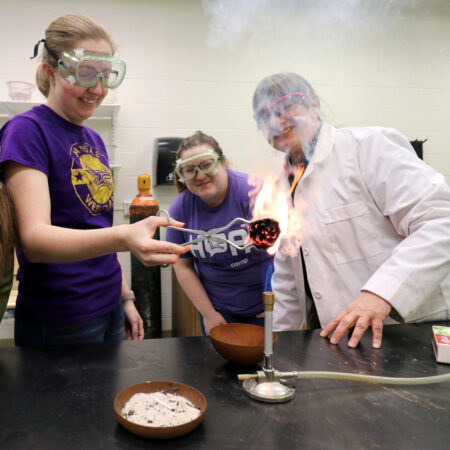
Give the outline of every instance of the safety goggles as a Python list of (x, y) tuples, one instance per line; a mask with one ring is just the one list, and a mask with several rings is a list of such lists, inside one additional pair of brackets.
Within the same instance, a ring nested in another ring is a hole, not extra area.
[(42, 43), (50, 56), (57, 62), (58, 67), (65, 78), (70, 84), (88, 88), (95, 86), (100, 78), (104, 87), (113, 89), (118, 87), (123, 80), (126, 72), (126, 65), (125, 61), (111, 56), (107, 56), (86, 52), (80, 48), (64, 51), (60, 58), (47, 44), (45, 39), (41, 39), (35, 44), (33, 55), (30, 59), (36, 58), (38, 54), (40, 44)]
[[(216, 173), (218, 170), (219, 163), (221, 158), (212, 148), (209, 152), (198, 154), (189, 158), (177, 160), (175, 169), (180, 181), (184, 182), (192, 180), (196, 175), (198, 171), (206, 175)], [(199, 158), (205, 158), (196, 164), (188, 164)]]
[(88, 88), (95, 86), (100, 78), (104, 87), (112, 89), (117, 88), (122, 82), (125, 76), (126, 70), (126, 64), (123, 60), (109, 56), (104, 56), (96, 54), (85, 52), (84, 49), (77, 48), (72, 50), (64, 51), (58, 61), (58, 67), (62, 75), (70, 84)]
[(306, 94), (302, 92), (294, 92), (281, 97), (276, 100), (269, 105), (262, 108), (254, 114), (254, 118), (257, 123), (258, 127), (261, 128), (269, 122), (273, 115), (280, 116), (287, 112), (292, 105), (297, 104), (302, 104), (306, 98)]

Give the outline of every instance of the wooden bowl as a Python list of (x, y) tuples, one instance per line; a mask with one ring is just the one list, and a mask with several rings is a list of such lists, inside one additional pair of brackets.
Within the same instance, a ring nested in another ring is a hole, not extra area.
[[(250, 324), (232, 323), (227, 323), (215, 327), (210, 330), (209, 334), (211, 342), (216, 351), (226, 360), (233, 363), (243, 365), (254, 365), (263, 360), (264, 356), (264, 327)], [(277, 334), (273, 332), (273, 347), (275, 348), (278, 338)]]
[[(177, 438), (190, 432), (198, 426), (203, 419), (206, 409), (207, 403), (205, 398), (201, 392), (190, 386), (180, 383), (168, 381), (153, 381), (133, 385), (123, 390), (115, 397), (114, 404), (114, 408), (116, 416), (120, 424), (130, 432), (145, 438), (162, 439), (166, 439)], [(155, 427), (142, 425), (131, 422), (121, 415), (121, 411), (124, 406), (133, 395), (139, 393), (150, 393), (158, 391), (165, 391), (173, 388), (175, 393), (186, 398), (201, 410), (200, 416), (189, 422), (180, 425), (167, 427)]]

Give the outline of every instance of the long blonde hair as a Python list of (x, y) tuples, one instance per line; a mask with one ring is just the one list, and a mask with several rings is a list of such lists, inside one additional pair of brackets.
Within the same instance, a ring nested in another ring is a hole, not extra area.
[(0, 181), (0, 276), (2, 274), (8, 260), (10, 253), (16, 242), (16, 228), (13, 207), (5, 190), (4, 191), (4, 186)]
[[(59, 56), (65, 50), (72, 49), (78, 41), (87, 39), (104, 40), (110, 44), (113, 55), (116, 49), (111, 38), (104, 28), (99, 24), (84, 16), (75, 14), (69, 14), (53, 20), (47, 28), (45, 32), (45, 44), (52, 52)], [(50, 89), (50, 83), (43, 70), (42, 63), (46, 62), (56, 68), (58, 61), (53, 58), (49, 53), (46, 48), (43, 48), (42, 61), (36, 72), (36, 82), (39, 89), (45, 97), (48, 97)]]

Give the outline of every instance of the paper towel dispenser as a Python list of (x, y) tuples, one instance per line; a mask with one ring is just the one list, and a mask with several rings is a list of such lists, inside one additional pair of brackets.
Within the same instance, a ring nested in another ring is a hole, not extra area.
[(176, 154), (180, 144), (184, 138), (176, 137), (167, 137), (163, 138), (156, 138), (154, 142), (154, 164), (155, 172), (153, 178), (154, 182), (154, 186), (159, 185), (170, 185), (174, 184), (173, 173), (174, 167), (175, 169)]

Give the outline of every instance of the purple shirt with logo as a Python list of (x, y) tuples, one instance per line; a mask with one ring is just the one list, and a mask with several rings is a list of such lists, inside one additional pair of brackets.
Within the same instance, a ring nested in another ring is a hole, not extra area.
[[(13, 161), (47, 174), (51, 205), (51, 224), (57, 226), (75, 229), (95, 229), (113, 226), (113, 181), (106, 149), (102, 140), (96, 132), (84, 126), (79, 126), (65, 120), (45, 105), (40, 105), (8, 121), (0, 131), (0, 162)], [(116, 253), (72, 263), (30, 263), (22, 253), (18, 252), (19, 269), (18, 273), (19, 289), (15, 314), (30, 314), (45, 322), (60, 323), (72, 323), (85, 321), (102, 315), (113, 309), (120, 302), (121, 280), (121, 270)]]
[[(272, 263), (272, 257), (264, 250), (260, 250), (252, 247), (244, 251), (237, 250), (227, 243), (213, 242), (207, 240), (192, 245), (192, 251), (183, 257), (194, 257), (196, 270), (214, 308), (220, 311), (225, 311), (244, 316), (251, 316), (264, 311), (262, 296), (267, 269)], [(235, 218), (251, 219), (251, 211), (249, 193), (254, 188), (248, 184), (248, 175), (228, 169), (228, 189), (224, 200), (218, 207), (210, 207), (197, 196), (186, 190), (177, 196), (172, 203), (169, 210), (170, 216), (177, 220), (184, 222), (186, 228), (208, 231), (213, 228), (225, 226)], [(239, 222), (232, 227), (219, 235), (240, 246), (245, 245), (248, 234), (247, 226), (243, 226), (243, 222)], [(179, 244), (198, 237), (194, 234), (167, 229), (166, 240)]]

